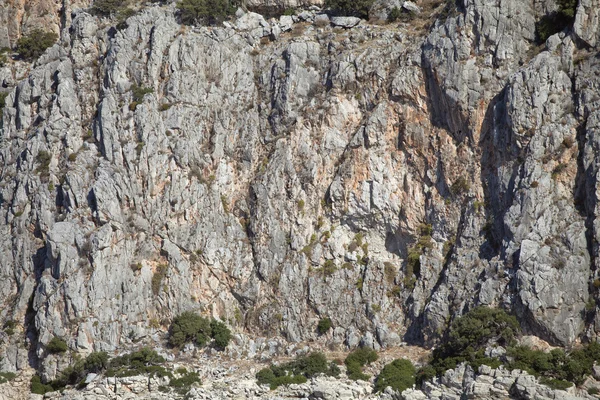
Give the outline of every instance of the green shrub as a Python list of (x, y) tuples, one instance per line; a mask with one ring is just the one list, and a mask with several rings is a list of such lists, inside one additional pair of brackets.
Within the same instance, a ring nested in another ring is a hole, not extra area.
[(297, 357), (294, 361), (278, 366), (272, 364), (269, 368), (265, 368), (256, 373), (256, 378), (259, 384), (269, 385), (272, 390), (276, 389), (278, 386), (287, 385), (295, 383), (304, 383), (308, 379), (320, 374), (325, 374), (331, 376), (338, 376), (340, 372), (339, 367), (334, 363), (328, 364), (325, 356), (321, 353), (316, 352), (306, 356)]
[(185, 372), (183, 376), (179, 378), (173, 379), (169, 382), (169, 386), (175, 389), (179, 394), (183, 395), (189, 391), (192, 385), (197, 384), (202, 384), (197, 372)]
[(596, 395), (600, 393), (600, 390), (596, 387), (590, 387), (589, 389), (588, 387), (587, 393), (590, 395)]
[(13, 380), (17, 376), (15, 373), (9, 372), (0, 372), (0, 384), (2, 384)]
[(332, 322), (330, 318), (326, 317), (321, 319), (320, 319), (317, 326), (317, 332), (321, 335), (326, 333), (332, 326)]
[(362, 373), (362, 367), (375, 361), (378, 359), (378, 355), (374, 350), (365, 348), (360, 348), (349, 354), (346, 358), (344, 362), (347, 368), (347, 374), (350, 379), (355, 380), (368, 380), (371, 376)]
[(204, 346), (209, 342), (211, 338), (214, 339), (215, 348), (222, 349), (226, 348), (230, 341), (232, 336), (230, 329), (223, 323), (214, 319), (211, 321), (192, 312), (185, 312), (173, 319), (169, 331), (169, 344), (174, 347), (178, 348), (187, 343), (195, 342), (200, 347)]
[(165, 363), (165, 359), (154, 350), (147, 347), (144, 347), (137, 351), (113, 358), (108, 365), (109, 367), (106, 373), (106, 376), (113, 377), (111, 376), (123, 377), (147, 374), (159, 377), (172, 377), (172, 374), (159, 364)]
[(333, 11), (338, 14), (345, 15), (356, 16), (364, 19), (368, 18), (368, 14), (369, 10), (374, 2), (374, 0), (325, 0), (325, 6)]
[(92, 5), (90, 9), (90, 13), (94, 15), (105, 17), (110, 17), (115, 16), (127, 7), (127, 1), (119, 0), (95, 0)]
[(450, 189), (451, 193), (455, 196), (468, 193), (470, 189), (470, 185), (468, 181), (464, 176), (460, 176), (455, 180)]
[(204, 22), (206, 23), (213, 24), (222, 21), (228, 16), (234, 14), (239, 4), (239, 0), (182, 0), (177, 3), (182, 24), (191, 25)]
[(375, 390), (379, 392), (383, 391), (388, 386), (396, 391), (401, 392), (408, 388), (411, 388), (415, 383), (415, 375), (416, 371), (414, 366), (409, 360), (403, 359), (396, 359), (391, 363), (386, 365), (379, 374), (375, 382)]
[(133, 101), (140, 103), (142, 102), (145, 95), (148, 94), (152, 93), (155, 91), (151, 88), (138, 86), (139, 85), (134, 84), (131, 88), (133, 97)]
[(219, 321), (213, 319), (210, 324), (211, 332), (211, 336), (214, 340), (215, 346), (220, 349), (225, 349), (229, 343), (232, 337), (231, 332), (227, 326), (223, 323)]
[(401, 9), (397, 7), (393, 7), (389, 14), (387, 18), (387, 21), (390, 23), (397, 21), (402, 15), (402, 11)]
[(558, 7), (558, 11), (554, 12), (543, 17), (540, 21), (536, 22), (536, 34), (538, 43), (543, 43), (552, 35), (562, 31), (573, 23), (575, 16), (577, 4), (577, 0), (557, 0)]
[[(17, 325), (15, 321), (11, 320), (7, 320), (4, 324), (3, 329), (5, 333), (9, 336), (11, 336), (14, 334), (16, 325)], [(19, 216), (23, 214), (22, 210), (19, 215), (16, 214), (20, 212), (16, 212), (15, 216)]]
[(108, 362), (108, 354), (105, 352), (94, 352), (87, 356), (84, 362), (84, 369), (89, 373), (98, 373), (108, 368), (109, 363)]
[(0, 112), (6, 105), (6, 97), (8, 96), (9, 92), (0, 92)]
[(548, 378), (542, 377), (539, 382), (553, 389), (558, 390), (565, 390), (570, 387), (574, 384), (565, 380), (560, 379)]
[(49, 172), (49, 167), (51, 160), (52, 157), (50, 153), (44, 150), (40, 150), (37, 155), (36, 160), (39, 164), (37, 168), (36, 167), (36, 172), (40, 173), (41, 176), (48, 176)]
[(174, 318), (171, 324), (169, 332), (169, 344), (174, 347), (180, 347), (187, 343), (196, 341), (198, 345), (203, 346), (207, 343), (211, 334), (211, 328), (209, 320), (192, 312), (185, 312)]
[(29, 33), (21, 37), (17, 42), (15, 50), (21, 57), (28, 60), (35, 59), (42, 55), (45, 50), (55, 44), (58, 38), (57, 34), (51, 32), (47, 32), (40, 29), (34, 29)]
[(167, 274), (168, 269), (168, 265), (166, 264), (159, 264), (156, 269), (153, 275), (151, 283), (152, 291), (155, 296), (157, 296), (160, 292), (161, 286), (163, 281)]
[(56, 354), (65, 353), (68, 349), (67, 345), (65, 341), (55, 336), (49, 342), (46, 346), (46, 350), (51, 354)]
[(493, 361), (484, 356), (484, 350), (487, 345), (496, 343), (505, 346), (513, 345), (515, 339), (520, 333), (520, 327), (515, 317), (507, 314), (502, 310), (479, 306), (454, 321), (450, 327), (448, 341), (441, 346), (435, 349), (432, 355), (431, 366), (435, 369), (437, 374), (441, 374), (449, 369), (455, 368), (457, 364), (467, 361), (475, 368), (483, 364), (489, 364)]
[(31, 377), (30, 385), (30, 389), (33, 394), (43, 395), (49, 392), (55, 391), (54, 390), (54, 388), (50, 385), (42, 384), (41, 379), (39, 375), (35, 375)]

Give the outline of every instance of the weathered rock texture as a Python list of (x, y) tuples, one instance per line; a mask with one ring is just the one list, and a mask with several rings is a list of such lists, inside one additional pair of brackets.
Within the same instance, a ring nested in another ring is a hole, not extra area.
[[(161, 342), (171, 317), (188, 309), (227, 320), (239, 334), (235, 349), (249, 358), (260, 355), (255, 338), (274, 337), (273, 349), (282, 343), (315, 340), (335, 346), (363, 344), (377, 349), (407, 341), (428, 345), (437, 341), (453, 317), (478, 304), (504, 307), (517, 313), (524, 328), (556, 344), (572, 345), (583, 333), (592, 339), (600, 328), (597, 316), (598, 190), (599, 65), (596, 51), (598, 1), (581, 1), (573, 29), (552, 36), (539, 48), (535, 43), (535, 22), (556, 8), (554, 1), (505, 1), (463, 0), (458, 6), (421, 4), (423, 11), (409, 24), (377, 26), (362, 22), (352, 29), (332, 28), (328, 17), (313, 11), (269, 20), (250, 12), (220, 27), (183, 27), (177, 22), (173, 5), (149, 5), (116, 29), (82, 11), (76, 11), (62, 31), (61, 42), (42, 56), (23, 80), (16, 79), (3, 109), (0, 190), (0, 321), (16, 321), (15, 335), (2, 334), (0, 368), (9, 371), (40, 363), (45, 376), (52, 377), (61, 364), (45, 357), (44, 346), (54, 335), (65, 339), (75, 351), (114, 350), (143, 339)], [(322, 317), (332, 318), (334, 330), (318, 337), (315, 326)]]

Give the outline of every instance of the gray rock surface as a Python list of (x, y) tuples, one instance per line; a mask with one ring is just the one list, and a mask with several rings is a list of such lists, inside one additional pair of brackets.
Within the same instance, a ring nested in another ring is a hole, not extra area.
[[(0, 332), (0, 370), (14, 371), (33, 365), (51, 379), (64, 361), (46, 357), (44, 345), (55, 336), (64, 338), (71, 350), (84, 354), (95, 350), (116, 351), (142, 340), (163, 344), (170, 318), (188, 309), (226, 321), (237, 335), (228, 355), (263, 360), (285, 351), (289, 343), (313, 342), (336, 348), (361, 344), (378, 349), (404, 342), (434, 345), (453, 318), (478, 304), (504, 307), (516, 313), (525, 329), (555, 344), (572, 345), (583, 335), (594, 340), (600, 327), (597, 315), (598, 243), (599, 80), (593, 3), (581, 1), (573, 30), (551, 36), (543, 47), (535, 46), (535, 22), (554, 9), (554, 1), (464, 1), (456, 8), (423, 9), (412, 26), (373, 25), (356, 19), (332, 17), (330, 27), (315, 8), (290, 16), (269, 19), (248, 11), (217, 27), (181, 27), (171, 5), (145, 6), (116, 29), (80, 10), (61, 26), (62, 40), (31, 65), (15, 63), (3, 69), (9, 92), (2, 113), (0, 196), (0, 321), (15, 321), (16, 336)], [(332, 318), (333, 331), (319, 336), (315, 328), (322, 317)]]

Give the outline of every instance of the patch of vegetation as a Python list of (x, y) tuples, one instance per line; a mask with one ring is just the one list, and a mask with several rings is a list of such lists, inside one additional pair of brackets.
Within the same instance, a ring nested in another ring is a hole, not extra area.
[(92, 5), (90, 9), (90, 13), (97, 16), (108, 17), (113, 17), (117, 15), (123, 11), (127, 6), (128, 1), (118, 0), (95, 0)]
[(61, 372), (56, 379), (46, 384), (42, 383), (41, 378), (37, 375), (33, 376), (30, 383), (30, 388), (33, 394), (43, 394), (54, 391), (61, 390), (68, 385), (78, 385), (82, 386), (82, 382), (89, 373), (98, 373), (104, 371), (108, 365), (108, 355), (104, 352), (93, 352), (84, 359), (76, 357), (75, 361)]
[(344, 361), (347, 368), (347, 374), (349, 379), (356, 380), (363, 380), (367, 381), (370, 377), (362, 372), (362, 367), (375, 361), (378, 359), (378, 355), (374, 350), (365, 348), (360, 348), (349, 354)]
[(296, 357), (296, 360), (278, 366), (272, 365), (259, 371), (255, 376), (259, 384), (269, 385), (272, 391), (280, 386), (284, 385), (305, 383), (308, 379), (321, 374), (325, 374), (331, 376), (338, 376), (340, 372), (339, 367), (334, 363), (328, 363), (326, 358), (322, 353), (314, 352), (307, 356)]
[(451, 186), (450, 190), (453, 195), (456, 196), (468, 193), (470, 189), (470, 185), (468, 181), (464, 176), (459, 176), (454, 182)]
[(210, 324), (211, 332), (211, 336), (214, 340), (214, 343), (216, 347), (222, 350), (226, 348), (230, 341), (232, 336), (231, 332), (227, 326), (222, 322), (213, 319)]
[(397, 273), (396, 268), (392, 263), (388, 262), (384, 262), (384, 273), (386, 280), (389, 284), (393, 284), (395, 280), (396, 274)]
[(188, 25), (192, 25), (202, 23), (215, 24), (224, 20), (229, 16), (234, 14), (237, 8), (241, 3), (237, 0), (180, 0), (177, 4), (180, 18), (182, 23)]
[(348, 16), (356, 16), (367, 20), (369, 10), (374, 2), (374, 0), (325, 0), (325, 7), (335, 12), (336, 14)]
[(163, 377), (167, 376), (172, 378), (172, 374), (159, 364), (165, 363), (165, 359), (154, 350), (147, 347), (144, 347), (137, 351), (133, 352), (114, 358), (110, 361), (108, 370), (106, 372), (106, 376), (111, 377), (124, 377), (148, 374), (154, 376)]
[(557, 11), (543, 17), (540, 21), (536, 22), (536, 28), (537, 42), (541, 44), (545, 42), (549, 37), (563, 30), (574, 22), (577, 5), (577, 0), (556, 0), (559, 7)]
[(556, 180), (560, 174), (564, 172), (567, 168), (567, 164), (563, 163), (559, 163), (558, 165), (553, 168), (551, 175), (552, 179)]
[(142, 102), (145, 95), (148, 94), (155, 92), (152, 88), (139, 86), (135, 84), (131, 87), (132, 92), (133, 100), (138, 103)]
[(541, 382), (553, 388), (563, 388), (571, 386), (573, 382), (578, 385), (582, 384), (585, 380), (587, 376), (591, 375), (594, 363), (600, 360), (600, 344), (596, 343), (590, 343), (580, 349), (574, 350), (567, 355), (562, 349), (555, 349), (547, 353), (537, 350), (533, 350), (524, 346), (519, 346), (513, 347), (508, 350), (508, 354), (514, 360), (507, 366), (512, 369), (518, 368), (525, 370), (534, 375), (541, 377)]
[(0, 112), (6, 105), (6, 97), (8, 96), (9, 92), (0, 92)]
[(194, 342), (201, 347), (205, 346), (212, 338), (217, 349), (225, 349), (229, 343), (232, 337), (231, 332), (227, 326), (223, 323), (214, 319), (211, 321), (192, 312), (184, 312), (173, 319), (169, 331), (169, 344), (174, 347), (179, 348), (185, 344)]
[(160, 290), (162, 282), (166, 276), (168, 269), (168, 265), (166, 264), (159, 264), (156, 269), (153, 275), (151, 283), (152, 285), (152, 290), (154, 295), (158, 295), (160, 292)]
[(460, 363), (467, 361), (476, 369), (483, 364), (488, 364), (492, 361), (484, 356), (485, 347), (489, 344), (497, 344), (507, 346), (514, 344), (515, 339), (520, 333), (520, 327), (515, 317), (507, 314), (502, 310), (480, 306), (475, 308), (453, 322), (450, 328), (447, 342), (433, 351), (429, 368), (420, 370), (418, 376), (421, 381), (443, 373), (449, 369), (455, 368)]
[(37, 155), (36, 158), (37, 163), (39, 164), (35, 171), (41, 175), (41, 176), (45, 177), (49, 175), (49, 167), (51, 160), (52, 157), (50, 153), (44, 150), (40, 150)]
[(419, 226), (420, 236), (416, 242), (408, 251), (406, 263), (406, 268), (404, 280), (404, 286), (410, 289), (414, 288), (416, 280), (420, 275), (420, 257), (423, 253), (425, 249), (431, 248), (433, 247), (431, 236), (433, 229), (431, 224), (422, 224)]
[(317, 332), (321, 335), (325, 334), (332, 326), (332, 322), (330, 318), (326, 317), (321, 319), (320, 319), (317, 326)]
[(129, 108), (131, 111), (135, 111), (135, 110), (139, 104), (143, 101), (144, 96), (147, 94), (153, 93), (154, 91), (152, 88), (144, 87), (133, 84), (131, 87), (132, 93), (132, 97), (133, 101), (130, 103)]
[(0, 372), (0, 384), (2, 384), (11, 381), (17, 376), (15, 373), (9, 372)]
[(51, 392), (55, 390), (52, 386), (47, 384), (43, 384), (39, 375), (35, 375), (31, 377), (30, 385), (30, 389), (32, 394), (44, 395), (45, 394), (49, 392)]
[[(11, 336), (14, 334), (16, 326), (16, 322), (12, 320), (7, 320), (4, 324), (3, 329), (5, 333), (9, 336)], [(15, 216), (17, 216), (16, 213)], [(22, 211), (21, 214), (22, 216)]]
[(46, 346), (46, 350), (51, 354), (58, 354), (65, 353), (68, 349), (67, 345), (65, 341), (55, 336), (50, 340)]
[(192, 385), (196, 384), (200, 385), (201, 381), (197, 373), (193, 372), (182, 371), (178, 373), (184, 373), (180, 378), (173, 379), (169, 382), (169, 386), (173, 388), (181, 395), (185, 395), (190, 389)]
[(416, 369), (410, 361), (406, 359), (397, 359), (388, 364), (382, 369), (375, 382), (375, 391), (380, 392), (389, 386), (396, 391), (401, 392), (408, 388), (411, 388), (415, 383), (415, 379)]
[(30, 60), (36, 59), (43, 54), (45, 50), (55, 44), (58, 38), (57, 34), (52, 32), (47, 32), (39, 28), (33, 30), (27, 34), (22, 36), (17, 42), (15, 50), (23, 59)]
[[(503, 364), (507, 369), (520, 369), (540, 378), (540, 382), (554, 389), (566, 389), (574, 384), (579, 385), (585, 381), (586, 377), (592, 374), (594, 363), (600, 361), (600, 343), (591, 343), (568, 353), (561, 349), (555, 349), (549, 352), (531, 349), (525, 346), (517, 346), (515, 339), (521, 332), (516, 318), (507, 314), (501, 310), (484, 307), (477, 307), (454, 321), (450, 328), (447, 342), (433, 352), (430, 364), (420, 369), (417, 374), (417, 381), (422, 382), (455, 367), (460, 363), (467, 362), (476, 370), (482, 364), (490, 365), (493, 369)], [(507, 356), (505, 361), (485, 357), (484, 350), (488, 346), (497, 344), (507, 348)]]

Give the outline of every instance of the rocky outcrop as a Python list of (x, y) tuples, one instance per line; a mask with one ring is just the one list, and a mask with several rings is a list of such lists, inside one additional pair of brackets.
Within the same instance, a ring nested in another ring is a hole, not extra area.
[[(268, 346), (274, 355), (287, 342), (314, 341), (334, 348), (361, 344), (377, 349), (407, 341), (429, 345), (437, 341), (452, 319), (477, 304), (506, 307), (516, 313), (526, 329), (556, 344), (571, 345), (583, 334), (596, 337), (597, 259), (597, 69), (592, 15), (583, 1), (579, 6), (574, 29), (551, 36), (541, 48), (535, 42), (535, 21), (556, 8), (554, 2), (468, 1), (452, 6), (423, 7), (412, 24), (381, 25), (331, 18), (314, 9), (272, 19), (239, 10), (236, 18), (218, 27), (188, 27), (177, 24), (175, 6), (155, 4), (144, 8), (116, 29), (82, 11), (75, 12), (59, 43), (38, 59), (24, 80), (16, 79), (2, 111), (0, 209), (0, 298), (4, 299), (0, 320), (15, 320), (17, 335), (2, 334), (0, 367), (12, 371), (33, 364), (51, 379), (61, 365), (45, 355), (44, 345), (56, 335), (78, 352), (115, 351), (141, 340), (163, 342), (170, 318), (190, 309), (228, 322), (238, 335), (230, 354), (259, 359)], [(317, 322), (326, 316), (332, 320), (333, 330), (325, 335), (316, 333)]]
[(420, 390), (408, 389), (402, 393), (403, 398), (407, 400), (446, 399), (450, 398), (457, 399), (461, 398), (480, 399), (506, 399), (510, 398), (525, 399), (561, 399), (568, 400), (595, 398), (584, 391), (571, 387), (566, 390), (555, 390), (539, 383), (537, 379), (523, 371), (517, 370), (508, 371), (501, 368), (493, 369), (485, 365), (481, 366), (478, 371), (474, 371), (468, 366), (463, 364), (453, 370), (447, 371), (444, 376), (431, 382), (426, 382)]

